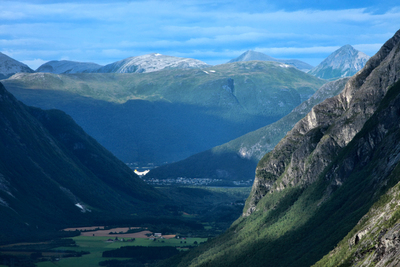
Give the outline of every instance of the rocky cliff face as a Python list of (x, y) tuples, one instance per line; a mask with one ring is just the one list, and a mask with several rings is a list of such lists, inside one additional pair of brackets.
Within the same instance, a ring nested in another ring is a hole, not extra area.
[(386, 95), (378, 109), (366, 127), (369, 131), (363, 130), (362, 135), (353, 145), (354, 149), (345, 156), (345, 165), (334, 164), (333, 168), (338, 169), (328, 177), (334, 181), (341, 183), (343, 182), (341, 178), (346, 176), (353, 168), (356, 163), (368, 169), (368, 173), (373, 179), (373, 185), (376, 195), (381, 189), (390, 188), (370, 209), (368, 213), (361, 218), (357, 224), (341, 242), (338, 246), (314, 266), (399, 266), (400, 262), (400, 185), (399, 181), (400, 167), (400, 82), (397, 82)]
[[(296, 123), (310, 112), (313, 107), (329, 97), (333, 97), (343, 90), (348, 78), (343, 78), (325, 84), (315, 92), (315, 94), (295, 108), (294, 108), (292, 112), (278, 121), (253, 132), (252, 132), (221, 146), (226, 146), (231, 150), (236, 149), (239, 156), (246, 158), (253, 158), (259, 161), (265, 154), (273, 149), (276, 145), (286, 134), (289, 131), (293, 128)], [(255, 142), (250, 143), (247, 140), (258, 140)]]
[[(399, 78), (398, 72), (400, 68), (400, 56), (399, 51), (400, 32), (397, 32), (390, 40), (386, 42), (377, 54), (369, 60), (361, 71), (350, 79), (342, 93), (335, 97), (326, 100), (312, 109), (305, 118), (298, 122), (295, 126), (279, 144), (259, 162), (256, 172), (256, 176), (251, 195), (248, 200), (244, 213), (245, 217), (249, 215), (257, 208), (257, 203), (268, 193), (279, 191), (291, 186), (312, 184), (338, 154), (340, 150), (346, 146), (362, 128), (364, 124), (376, 110), (379, 104), (385, 95), (390, 85), (394, 84)], [(339, 173), (330, 172), (332, 183), (339, 185), (343, 182)], [(351, 163), (347, 168), (352, 169)]]

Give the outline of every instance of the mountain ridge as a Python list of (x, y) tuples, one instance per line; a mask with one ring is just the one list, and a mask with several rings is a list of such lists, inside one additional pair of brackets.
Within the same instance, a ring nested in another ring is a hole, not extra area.
[(86, 72), (94, 70), (96, 70), (102, 67), (101, 65), (95, 63), (87, 62), (81, 62), (65, 60), (53, 60), (43, 64), (36, 69), (35, 72), (45, 72), (58, 74), (75, 73), (79, 73)]
[(145, 55), (131, 57), (100, 67), (99, 69), (86, 72), (107, 73), (142, 73), (158, 71), (164, 69), (178, 69), (199, 68), (203, 68), (211, 66), (199, 60), (188, 58), (183, 58), (171, 56), (164, 55), (157, 53), (153, 53)]

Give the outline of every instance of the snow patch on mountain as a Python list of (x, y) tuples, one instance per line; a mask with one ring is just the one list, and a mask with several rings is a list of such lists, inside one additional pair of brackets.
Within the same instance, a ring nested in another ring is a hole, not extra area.
[(94, 72), (105, 73), (141, 73), (152, 72), (161, 70), (166, 69), (178, 69), (199, 68), (203, 68), (211, 66), (203, 62), (195, 59), (187, 58), (176, 57), (164, 55), (157, 53), (151, 53), (153, 54), (141, 55), (143, 56), (130, 57), (120, 61), (109, 64), (99, 69)]

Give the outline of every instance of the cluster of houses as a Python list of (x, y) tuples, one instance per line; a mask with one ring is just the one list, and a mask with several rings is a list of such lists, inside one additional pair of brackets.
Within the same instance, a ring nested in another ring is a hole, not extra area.
[(114, 239), (110, 238), (105, 241), (108, 242), (131, 242), (135, 241), (135, 238), (127, 238), (129, 239), (115, 237)]
[(175, 184), (188, 185), (200, 185), (204, 186), (214, 184), (222, 181), (222, 179), (201, 178), (189, 178), (179, 177), (174, 179), (175, 178), (163, 179), (153, 178), (143, 179), (146, 183), (154, 185), (171, 185)]
[(152, 241), (159, 239), (165, 239), (162, 235), (161, 233), (154, 233), (153, 235), (149, 236), (149, 240), (154, 240)]
[[(126, 163), (135, 173), (147, 183), (153, 185), (162, 185), (166, 186), (173, 185), (196, 185), (200, 186), (217, 185), (222, 185), (222, 181), (224, 186), (234, 186), (245, 187), (253, 185), (253, 179), (248, 180), (232, 181), (233, 182), (227, 181), (223, 181), (222, 179), (204, 178), (189, 178), (183, 177), (162, 179), (154, 178), (145, 178), (146, 174), (153, 168), (155, 167), (153, 163), (149, 163), (147, 167), (135, 167), (138, 163)], [(143, 171), (139, 171), (138, 169), (143, 169)]]

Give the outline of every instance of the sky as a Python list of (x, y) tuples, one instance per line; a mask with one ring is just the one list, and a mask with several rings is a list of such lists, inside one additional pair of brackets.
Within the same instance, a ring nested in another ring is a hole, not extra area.
[(68, 60), (84, 62), (91, 62), (104, 65), (130, 57), (153, 53), (198, 59), (212, 65), (223, 64), (248, 50), (254, 50), (279, 59), (298, 59), (315, 66), (341, 46), (348, 44), (370, 56), (374, 55), (384, 43), (400, 29), (400, 0), (373, 1), (311, 0), (306, 1), (294, 0), (264, 1), (190, 0), (185, 1), (167, 0), (134, 1), (76, 0), (67, 1), (47, 0), (15, 1), (0, 0), (0, 52), (26, 64), (34, 70), (44, 63), (51, 60)]

